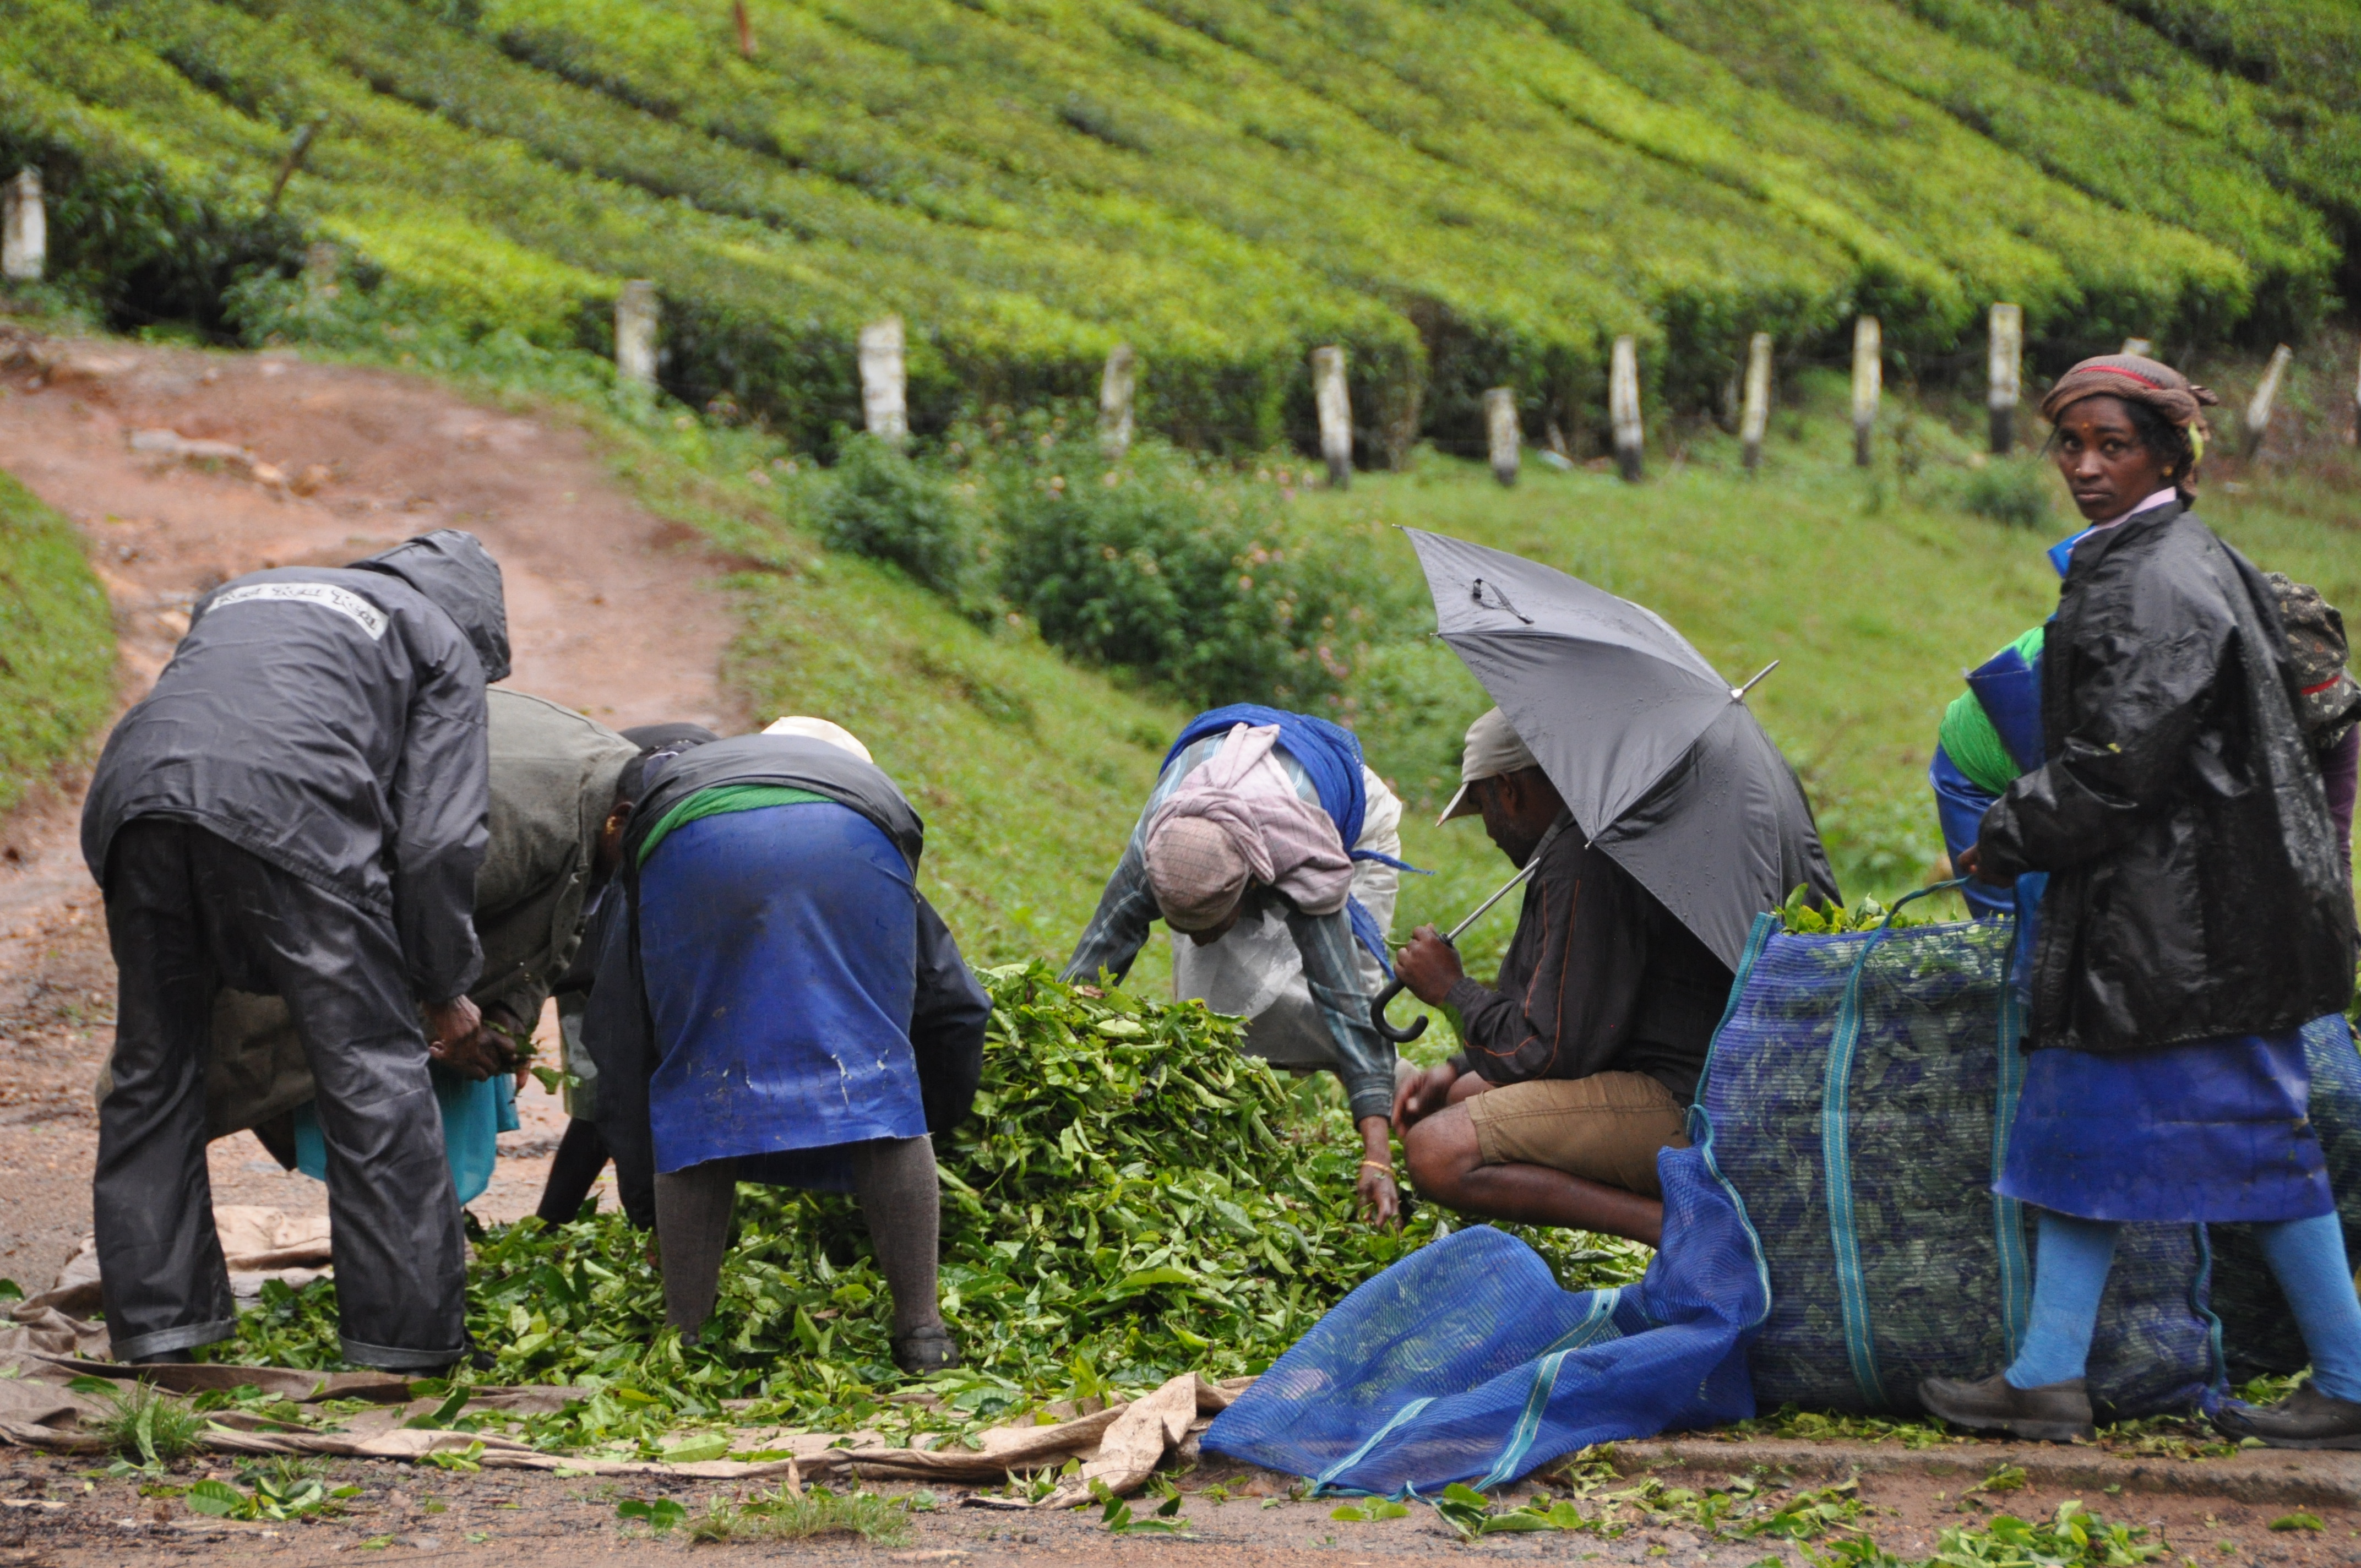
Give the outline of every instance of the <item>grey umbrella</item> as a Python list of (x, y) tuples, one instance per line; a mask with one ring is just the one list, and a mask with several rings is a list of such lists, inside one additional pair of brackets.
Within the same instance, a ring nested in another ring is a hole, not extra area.
[(1661, 616), (1561, 572), (1502, 552), (1418, 530), (1405, 530), (1418, 551), (1437, 612), (1438, 630), (1499, 705), (1567, 804), (1576, 827), (1630, 872), (1734, 970), (1755, 915), (1776, 906), (1799, 884), (1833, 899), (1838, 889), (1804, 792), (1793, 770), (1730, 685)]

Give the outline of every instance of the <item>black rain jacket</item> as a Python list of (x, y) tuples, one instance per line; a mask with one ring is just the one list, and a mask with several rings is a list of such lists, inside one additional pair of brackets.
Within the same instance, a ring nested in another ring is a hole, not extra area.
[(2034, 959), (2027, 1046), (2122, 1055), (2231, 1036), (2285, 1031), (2346, 1006), (2354, 982), (2355, 919), (2321, 775), (2304, 738), (2274, 595), (2259, 573), (2179, 504), (2168, 504), (2086, 540), (2076, 548), (2042, 654), (2042, 708), (2048, 763), (2018, 778), (1982, 817), (1978, 843), (1989, 873), (2049, 872)]
[[(600, 1081), (597, 1124), (620, 1168), (653, 1168), (647, 1084), (661, 1057), (647, 1003), (634, 914), (639, 903), (639, 860), (647, 836), (668, 811), (708, 787), (768, 784), (805, 789), (846, 806), (868, 818), (897, 847), (916, 874), (923, 849), (922, 821), (887, 774), (842, 748), (803, 736), (737, 736), (652, 760), (622, 846), (622, 868), (600, 906), (590, 935), (597, 968), (583, 1024), (583, 1044), (598, 1065)], [(909, 1030), (928, 1131), (939, 1136), (968, 1116), (979, 1084), (991, 1004), (938, 913), (921, 893), (917, 897), (916, 994)]]
[(414, 995), (435, 1005), (463, 994), (478, 977), (481, 958), (472, 921), (475, 879), (487, 845), (489, 801), (486, 682), (507, 673), (506, 623), (500, 567), (471, 535), (446, 529), (346, 568), (280, 568), (236, 578), (197, 601), (189, 630), (149, 695), (125, 715), (107, 740), (85, 804), (81, 834), (86, 865), (104, 888), (109, 848), (122, 825), (143, 815), (187, 820), (360, 907), (393, 919)]

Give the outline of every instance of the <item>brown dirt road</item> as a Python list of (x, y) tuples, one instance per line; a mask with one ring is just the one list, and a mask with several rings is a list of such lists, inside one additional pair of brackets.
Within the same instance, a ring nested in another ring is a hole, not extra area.
[[(716, 673), (733, 626), (710, 562), (615, 486), (581, 430), (476, 407), (424, 381), (390, 374), (309, 365), (289, 355), (230, 356), (92, 343), (45, 348), (56, 370), (0, 375), (0, 464), (81, 526), (116, 607), (126, 701), (142, 692), (169, 656), (194, 596), (225, 578), (272, 564), (339, 563), (439, 525), (476, 531), (504, 564), (517, 669), (510, 684), (578, 707), (616, 726), (675, 718), (743, 727)], [(672, 1494), (694, 1512), (731, 1487), (680, 1480), (630, 1486), (532, 1473), (445, 1474), (381, 1463), (333, 1465), (334, 1483), (360, 1486), (341, 1518), (275, 1526), (212, 1520), (76, 1461), (0, 1448), (0, 1564), (107, 1564), (171, 1556), (298, 1565), (427, 1561), (516, 1568), (642, 1561), (686, 1552), (685, 1530), (657, 1540), (616, 1517), (617, 1496)], [(112, 1041), (113, 973), (97, 899), (75, 844), (79, 794), (64, 787), (0, 825), (0, 1274), (40, 1288), (86, 1231), (95, 1131), (89, 1086)], [(1887, 1549), (1923, 1557), (1941, 1527), (1972, 1517), (1961, 1489), (2006, 1462), (2027, 1465), (2035, 1484), (1992, 1503), (2038, 1518), (2070, 1497), (2162, 1534), (2176, 1563), (2361, 1563), (2361, 1455), (2313, 1455), (2257, 1489), (2214, 1465), (2164, 1462), (2088, 1475), (2059, 1471), (2054, 1450), (1967, 1444), (1894, 1468), (1895, 1449), (1817, 1452), (1731, 1443), (1685, 1453), (1664, 1445), (1627, 1445), (1627, 1454), (1675, 1463), (1666, 1482), (1709, 1486), (1763, 1464), (1767, 1481), (1817, 1486), (1861, 1464), (1867, 1524)], [(1175, 1554), (1237, 1568), (1313, 1561), (1346, 1568), (1465, 1550), (1482, 1556), (1740, 1568), (1772, 1554), (1799, 1563), (1795, 1547), (1653, 1527), (1620, 1535), (1503, 1535), (1461, 1549), (1430, 1511), (1370, 1524), (1334, 1521), (1332, 1501), (1282, 1501), (1284, 1479), (1213, 1465), (1185, 1477), (1189, 1537), (1111, 1537), (1092, 1511), (1049, 1517), (946, 1507), (917, 1517), (909, 1544), (746, 1542), (730, 1553), (851, 1563), (1151, 1562)], [(322, 1212), (324, 1189), (280, 1169), (246, 1136), (214, 1146), (215, 1200)], [(537, 1090), (524, 1101), (526, 1129), (503, 1140), (503, 1167), (476, 1211), (494, 1221), (528, 1212), (538, 1194), (557, 1113)], [(238, 461), (192, 462), (132, 450), (131, 433), (156, 430), (245, 447), (292, 486)], [(2299, 1507), (2322, 1519), (2321, 1531), (2269, 1530)]]
[[(101, 342), (37, 344), (0, 382), (0, 465), (81, 528), (117, 614), (122, 699), (141, 696), (171, 654), (193, 598), (226, 578), (275, 565), (338, 565), (439, 526), (478, 534), (502, 564), (516, 669), (506, 685), (571, 705), (617, 727), (667, 718), (741, 726), (717, 673), (733, 628), (730, 609), (686, 530), (647, 513), (609, 477), (583, 430), (475, 406), (423, 378), (308, 363), (290, 356), (210, 354)], [(89, 1226), (88, 1178), (96, 1142), (89, 1087), (112, 1042), (113, 974), (97, 894), (77, 848), (79, 790), (64, 786), (0, 826), (0, 1274), (43, 1289)], [(280, 1169), (244, 1135), (214, 1146), (215, 1201), (324, 1212), (324, 1189)], [(538, 1150), (542, 1159), (504, 1159), (496, 1186), (474, 1206), (484, 1219), (511, 1218), (532, 1208), (562, 1115), (535, 1084), (522, 1104), (526, 1128), (504, 1139), (504, 1154)], [(242, 447), (265, 467), (133, 449), (139, 431)]]

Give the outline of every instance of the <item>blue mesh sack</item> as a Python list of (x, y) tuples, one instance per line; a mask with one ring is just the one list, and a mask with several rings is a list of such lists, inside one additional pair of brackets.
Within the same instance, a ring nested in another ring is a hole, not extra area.
[[(2228, 1374), (2239, 1382), (2262, 1374), (2284, 1375), (2302, 1369), (2310, 1360), (2299, 1330), (2246, 1223), (2209, 1224), (2213, 1255), (2210, 1297), (2212, 1308), (2221, 1322)], [(2361, 1059), (2346, 1018), (2333, 1014), (2304, 1026), (2303, 1036), (2312, 1081), (2309, 1115), (2321, 1139), (2330, 1179), (2337, 1200), (2348, 1258), (2361, 1258)]]
[[(1752, 930), (1691, 1117), (1710, 1134), (1717, 1164), (1763, 1236), (1773, 1305), (1749, 1355), (1759, 1401), (1881, 1413), (1914, 1413), (1920, 1377), (1988, 1376), (2013, 1359), (2029, 1313), (2031, 1224), (2021, 1205), (1990, 1190), (2024, 1077), (2019, 999), (2009, 980), (2015, 924), (2005, 919), (1827, 936), (1788, 935), (1767, 915)], [(2205, 1306), (2205, 1238), (2199, 1225), (2127, 1225), (2102, 1307), (2088, 1368), (2093, 1400), (2122, 1417), (2200, 1404), (2217, 1379), (2212, 1321)]]
[(1659, 1156), (1665, 1201), (1665, 1244), (1638, 1285), (1584, 1293), (1562, 1290), (1543, 1260), (1522, 1242), (1486, 1226), (1457, 1232), (1409, 1255), (1348, 1295), (1214, 1420), (1202, 1441), (1205, 1450), (1316, 1481), (1321, 1490), (1400, 1497), (1464, 1481), (1482, 1488), (1504, 1483), (1590, 1443), (1713, 1424), (1753, 1415), (1743, 1348), (1769, 1301), (1757, 1248), (1741, 1207), (1712, 1173), (1709, 1149), (1693, 1147)]

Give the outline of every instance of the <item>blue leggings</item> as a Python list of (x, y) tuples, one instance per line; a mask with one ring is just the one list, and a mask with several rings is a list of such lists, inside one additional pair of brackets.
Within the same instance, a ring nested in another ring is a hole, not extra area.
[[(2121, 1223), (2076, 1218), (2044, 1211), (2039, 1214), (2038, 1246), (2030, 1323), (2019, 1354), (2004, 1374), (2010, 1384), (2024, 1390), (2081, 1377)], [(2295, 1316), (2312, 1358), (2313, 1385), (2324, 1395), (2361, 1402), (2361, 1303), (2346, 1257), (2339, 1217), (2333, 1213), (2307, 1219), (2254, 1224), (2253, 1232)]]

